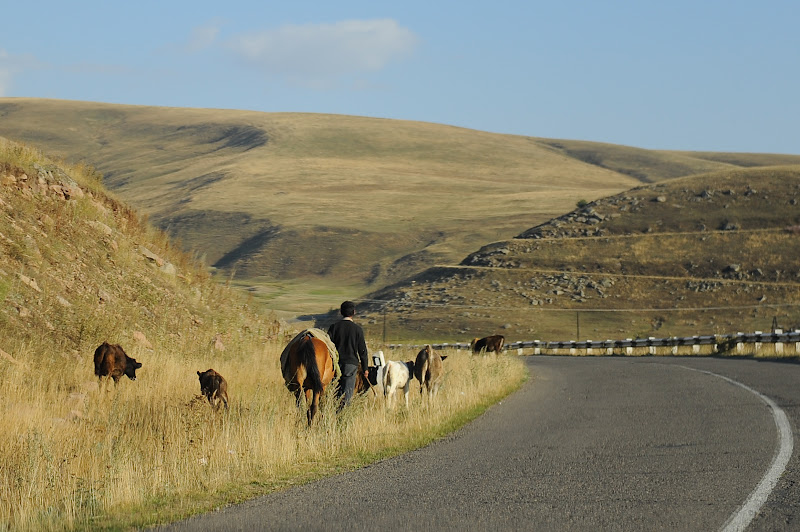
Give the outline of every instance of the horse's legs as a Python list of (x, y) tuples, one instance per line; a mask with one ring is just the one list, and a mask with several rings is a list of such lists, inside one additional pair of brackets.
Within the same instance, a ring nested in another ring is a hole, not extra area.
[(429, 388), (429, 396), (431, 399), (435, 399), (437, 397), (440, 385), (441, 385), (441, 381), (437, 381), (430, 384), (432, 385)]
[(299, 388), (294, 389), (293, 392), (295, 396), (296, 400), (296, 405), (299, 409), (301, 406), (302, 396), (302, 392), (301, 388), (297, 387)]
[(393, 399), (395, 391), (395, 386), (392, 382), (385, 391), (385, 406), (390, 409), (393, 405)]
[(305, 392), (308, 406), (307, 416), (308, 420), (308, 425), (311, 426), (313, 419), (316, 414), (318, 409), (319, 395), (312, 390), (308, 388)]

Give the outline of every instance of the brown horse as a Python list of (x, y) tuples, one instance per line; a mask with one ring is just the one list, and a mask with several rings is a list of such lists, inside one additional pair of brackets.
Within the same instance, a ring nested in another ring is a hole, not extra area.
[(308, 408), (307, 415), (309, 427), (318, 410), (320, 397), (333, 379), (335, 374), (331, 355), (325, 342), (306, 333), (299, 340), (290, 342), (286, 368), (284, 372), (285, 384), (289, 390), (295, 394), (298, 406), (300, 406), (301, 395), (305, 395)]

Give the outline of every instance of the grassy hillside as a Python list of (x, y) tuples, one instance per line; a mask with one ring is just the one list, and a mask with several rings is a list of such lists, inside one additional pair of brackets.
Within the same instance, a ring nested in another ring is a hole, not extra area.
[[(214, 367), (234, 378), (235, 362), (251, 352), (262, 359), (265, 348), (274, 353), (285, 339), (281, 324), (273, 317), (257, 313), (242, 295), (211, 280), (206, 269), (172, 246), (165, 234), (147, 225), (138, 214), (106, 191), (93, 169), (57, 162), (28, 147), (0, 138), (0, 297), (4, 302), (0, 315), (0, 377), (6, 398), (0, 416), (4, 429), (0, 444), (0, 529), (56, 529), (97, 516), (138, 496), (124, 491), (143, 489), (140, 481), (131, 477), (128, 469), (148, 451), (141, 441), (169, 428), (158, 421), (163, 409), (177, 409), (190, 416), (195, 415), (183, 406), (199, 392), (196, 371)], [(126, 379), (118, 385), (124, 396), (101, 394), (93, 370), (93, 351), (103, 341), (121, 344), (128, 354), (143, 364), (135, 384)], [(274, 358), (259, 361), (259, 371), (274, 366)], [(123, 440), (141, 446), (131, 450)]]
[(101, 171), (108, 186), (201, 258), (254, 288), (252, 292), (276, 307), (315, 312), (335, 301), (403, 279), (437, 263), (453, 263), (488, 242), (510, 238), (526, 229), (572, 209), (578, 200), (593, 200), (648, 182), (753, 164), (800, 163), (800, 156), (741, 156), (728, 160), (722, 155), (661, 152), (605, 144), (494, 134), (428, 123), (333, 115), (144, 107), (21, 98), (0, 98), (0, 134), (29, 142), (72, 161), (86, 161)]
[[(366, 296), (378, 300), (390, 300), (386, 312), (391, 337), (415, 335), (462, 342), (474, 337), (501, 331), (512, 340), (614, 339), (618, 338), (723, 333), (770, 329), (774, 318), (782, 328), (800, 326), (800, 165), (717, 172), (642, 186), (594, 202), (524, 232), (514, 239), (493, 243), (466, 257), (458, 266), (432, 268), (409, 281)], [(382, 334), (384, 316), (380, 304), (370, 305), (373, 334)]]
[[(307, 429), (305, 416), (283, 384), (278, 362), (281, 350), (296, 332), (259, 309), (250, 297), (211, 278), (204, 267), (170, 243), (166, 235), (148, 225), (137, 213), (104, 189), (95, 170), (50, 159), (36, 150), (0, 137), (0, 299), (0, 381), (4, 395), (0, 416), (0, 530), (115, 530), (145, 527), (294, 485), (421, 446), (468, 422), (518, 386), (526, 376), (520, 361), (511, 357), (495, 360), (471, 357), (465, 353), (448, 353), (445, 388), (434, 411), (415, 393), (409, 409), (387, 409), (377, 397), (359, 396), (350, 407), (337, 414), (329, 387), (318, 426)], [(118, 385), (98, 383), (93, 371), (93, 351), (102, 342), (118, 343), (142, 364), (133, 382), (123, 377)], [(231, 409), (215, 414), (200, 393), (197, 372), (214, 368), (227, 378)], [(407, 350), (394, 356), (413, 357)]]
[[(129, 345), (135, 353), (196, 350), (198, 354), (213, 355), (213, 338), (219, 336), (230, 342), (239, 342), (244, 328), (255, 334), (276, 334), (278, 325), (274, 319), (264, 321), (247, 311), (247, 304), (237, 293), (224, 289), (211, 279), (205, 267), (171, 244), (166, 234), (151, 227), (133, 210), (105, 190), (99, 174), (89, 167), (64, 164), (47, 158), (34, 149), (0, 138), (0, 247), (0, 294), (7, 303), (0, 313), (4, 349), (9, 353), (35, 351), (86, 363), (86, 355), (105, 339)], [(147, 333), (138, 342), (136, 332)], [(219, 312), (221, 305), (229, 311)]]

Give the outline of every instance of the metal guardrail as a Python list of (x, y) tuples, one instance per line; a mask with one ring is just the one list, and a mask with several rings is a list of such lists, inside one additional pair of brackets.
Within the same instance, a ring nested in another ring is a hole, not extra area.
[[(544, 341), (538, 340), (513, 342), (505, 345), (504, 350), (533, 349), (611, 349), (646, 347), (661, 347), (719, 345), (754, 344), (762, 343), (766, 344), (795, 343), (800, 342), (800, 330), (786, 332), (778, 331), (765, 333), (761, 332), (712, 335), (699, 335), (688, 337), (671, 337), (657, 338), (653, 337), (616, 340), (594, 341), (590, 340), (580, 341)], [(470, 349), (471, 345), (467, 343), (442, 343), (430, 345), (435, 349)], [(403, 348), (421, 348), (425, 345), (388, 344), (386, 347), (390, 349)]]

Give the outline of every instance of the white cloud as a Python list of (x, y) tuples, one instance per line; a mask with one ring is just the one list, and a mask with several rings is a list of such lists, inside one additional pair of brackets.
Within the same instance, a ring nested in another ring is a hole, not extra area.
[(11, 88), (14, 76), (25, 69), (33, 69), (41, 66), (38, 60), (29, 55), (15, 55), (9, 54), (5, 49), (0, 49), (0, 96), (7, 96)]
[(393, 61), (409, 55), (416, 47), (419, 38), (410, 30), (402, 27), (390, 19), (352, 20), (328, 24), (289, 25), (271, 30), (239, 36), (229, 41), (228, 46), (234, 53), (270, 73), (308, 81), (315, 84), (339, 75), (381, 70)]
[(216, 18), (204, 24), (193, 28), (187, 36), (183, 37), (181, 41), (166, 44), (155, 49), (155, 53), (158, 55), (165, 53), (171, 55), (197, 54), (212, 48), (218, 43), (218, 38), (224, 21), (220, 18)]
[(211, 47), (215, 42), (220, 30), (216, 23), (209, 23), (209, 24), (197, 27), (193, 29), (189, 38), (184, 47), (187, 52), (197, 52)]

